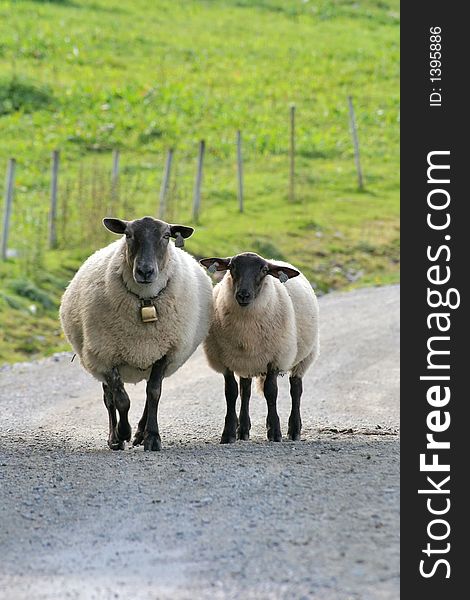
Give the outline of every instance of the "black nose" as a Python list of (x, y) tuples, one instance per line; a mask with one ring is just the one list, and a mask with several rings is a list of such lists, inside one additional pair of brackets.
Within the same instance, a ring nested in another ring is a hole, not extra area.
[(244, 305), (248, 304), (251, 299), (251, 294), (249, 291), (245, 290), (241, 290), (236, 293), (236, 298), (238, 303), (242, 305)]
[(138, 279), (142, 282), (150, 281), (154, 275), (156, 270), (152, 267), (147, 266), (144, 266), (136, 268), (136, 275)]

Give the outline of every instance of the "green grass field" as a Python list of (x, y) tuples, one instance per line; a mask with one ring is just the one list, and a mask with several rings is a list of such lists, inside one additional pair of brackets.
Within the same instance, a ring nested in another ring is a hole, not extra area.
[[(399, 276), (399, 1), (208, 0), (167, 2), (162, 0), (61, 0), (0, 2), (0, 174), (11, 156), (17, 159), (15, 195), (9, 246), (18, 256), (0, 264), (0, 362), (23, 359), (67, 348), (56, 318), (61, 292), (82, 260), (94, 249), (113, 239), (102, 227), (99, 219), (107, 214), (128, 218), (156, 213), (166, 151), (171, 145), (175, 150), (167, 219), (192, 224), (191, 210), (198, 140), (206, 140), (201, 214), (195, 235), (186, 243), (187, 250), (196, 255), (229, 255), (249, 249), (271, 257), (286, 258), (303, 269), (319, 292), (358, 286), (396, 282)], [(55, 147), (61, 150), (58, 227), (59, 250), (47, 250), (47, 227), (50, 154)], [(348, 119), (347, 95), (354, 97), (365, 182), (365, 190), (358, 191)], [(289, 104), (296, 104), (296, 201), (288, 201), (289, 145)], [(245, 185), (245, 213), (239, 214), (237, 204), (235, 136), (238, 128), (243, 134)], [(111, 198), (109, 180), (112, 149), (121, 149), (120, 196)]]

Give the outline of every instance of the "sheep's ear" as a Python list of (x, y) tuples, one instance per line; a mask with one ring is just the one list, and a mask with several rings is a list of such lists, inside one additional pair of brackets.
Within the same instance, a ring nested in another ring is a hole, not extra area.
[(223, 271), (228, 269), (230, 265), (231, 261), (230, 257), (226, 258), (206, 258), (199, 261), (201, 265), (207, 268), (209, 272), (213, 273), (216, 271)]
[(110, 231), (117, 234), (124, 234), (126, 230), (128, 223), (127, 221), (122, 220), (115, 218), (103, 218), (103, 225)]
[(176, 238), (177, 238), (179, 233), (183, 238), (188, 238), (193, 234), (194, 230), (194, 228), (177, 224), (173, 224), (171, 225), (170, 226), (170, 233), (171, 237)]
[(289, 279), (293, 278), (301, 274), (297, 269), (290, 267), (280, 265), (276, 265), (272, 263), (267, 263), (269, 268), (268, 274), (279, 279), (281, 283), (285, 283)]

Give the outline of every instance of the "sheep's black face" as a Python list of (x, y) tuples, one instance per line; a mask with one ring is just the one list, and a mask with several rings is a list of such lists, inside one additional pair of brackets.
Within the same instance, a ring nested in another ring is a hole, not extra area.
[(190, 227), (179, 225), (171, 225), (163, 221), (148, 217), (128, 222), (117, 219), (103, 219), (104, 224), (111, 232), (125, 234), (127, 247), (127, 261), (132, 270), (134, 281), (139, 284), (152, 284), (166, 264), (168, 256), (167, 251), (170, 237), (176, 237), (180, 234), (183, 239), (188, 237), (195, 231)]
[(240, 306), (245, 307), (249, 306), (257, 297), (261, 291), (264, 279), (270, 270), (268, 262), (256, 254), (252, 253), (243, 253), (232, 258), (229, 268), (233, 282), (233, 291), (235, 299)]
[(128, 262), (132, 269), (134, 280), (139, 284), (150, 284), (154, 282), (157, 277), (159, 272), (165, 265), (166, 261), (168, 244), (171, 233), (170, 226), (166, 223), (148, 217), (128, 223), (125, 233), (126, 237)]
[(283, 281), (297, 276), (301, 273), (294, 268), (273, 263), (254, 253), (246, 252), (230, 258), (207, 258), (200, 260), (200, 263), (212, 272), (219, 271), (230, 270), (234, 297), (237, 303), (242, 307), (247, 307), (256, 299), (262, 290), (266, 275), (270, 275)]

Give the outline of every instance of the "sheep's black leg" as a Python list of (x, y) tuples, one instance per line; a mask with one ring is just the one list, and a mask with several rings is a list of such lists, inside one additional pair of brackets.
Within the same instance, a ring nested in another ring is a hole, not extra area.
[(300, 440), (301, 430), (302, 422), (301, 424), (300, 407), (300, 401), (303, 389), (302, 380), (300, 377), (293, 376), (289, 378), (290, 384), (290, 393), (292, 401), (292, 408), (288, 423), (288, 435), (289, 439), (296, 441)]
[(104, 396), (104, 402), (108, 412), (109, 423), (109, 427), (108, 446), (112, 449), (119, 449), (120, 445), (116, 432), (117, 419), (116, 416), (116, 409), (114, 403), (113, 396), (112, 392), (107, 384), (105, 383), (102, 384)]
[(238, 395), (238, 386), (233, 372), (227, 369), (226, 373), (224, 374), (225, 382), (225, 393), (227, 410), (225, 420), (225, 424), (220, 443), (224, 444), (228, 443), (232, 443), (236, 441), (236, 436), (238, 421), (236, 410), (236, 402)]
[(144, 410), (141, 418), (139, 422), (137, 430), (134, 436), (133, 442), (133, 446), (140, 445), (143, 441), (144, 437), (144, 433), (147, 420), (148, 408), (148, 403), (146, 399)]
[[(156, 451), (161, 449), (161, 441), (159, 433), (157, 415), (159, 401), (161, 396), (162, 382), (167, 364), (166, 355), (154, 364), (147, 384), (147, 395), (146, 406), (147, 416), (144, 433), (144, 450)], [(145, 416), (145, 408), (144, 413)]]
[(249, 404), (251, 393), (251, 385), (252, 381), (251, 378), (244, 378), (240, 377), (240, 384), (241, 406), (240, 412), (239, 423), (237, 431), (237, 438), (241, 440), (248, 440), (251, 427), (251, 423), (249, 413)]
[(268, 370), (264, 384), (264, 394), (267, 402), (268, 412), (266, 424), (267, 426), (267, 436), (268, 440), (278, 442), (282, 441), (279, 416), (278, 417), (276, 406), (278, 390), (277, 382), (278, 370), (275, 370), (268, 366)]
[[(105, 403), (108, 409), (110, 431), (108, 441), (109, 447), (114, 450), (120, 449), (124, 449), (124, 441), (130, 440), (131, 434), (131, 428), (128, 419), (128, 414), (130, 406), (130, 401), (120, 376), (118, 368), (114, 367), (106, 376), (106, 382), (103, 386)], [(120, 418), (118, 424), (116, 418), (116, 408), (119, 413)]]

